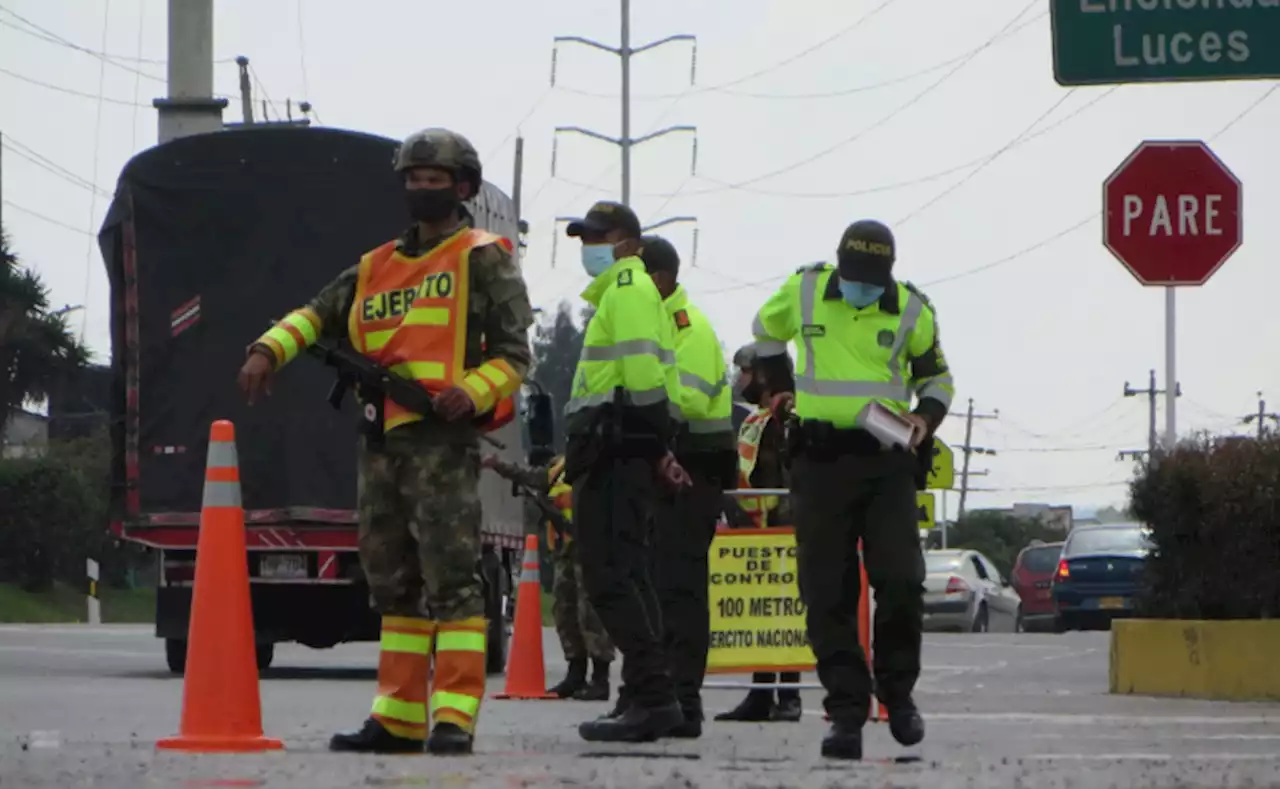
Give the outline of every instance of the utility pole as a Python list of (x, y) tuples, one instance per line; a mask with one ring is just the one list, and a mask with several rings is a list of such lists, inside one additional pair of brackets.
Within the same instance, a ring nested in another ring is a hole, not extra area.
[(1260, 441), (1264, 436), (1265, 430), (1265, 422), (1269, 419), (1276, 423), (1280, 423), (1280, 414), (1272, 413), (1267, 413), (1265, 402), (1262, 398), (1262, 392), (1258, 392), (1259, 399), (1257, 412), (1243, 417), (1241, 421), (1245, 424), (1256, 422), (1257, 430), (1257, 437)]
[[(1160, 444), (1160, 439), (1157, 429), (1157, 395), (1168, 393), (1163, 389), (1158, 389), (1156, 382), (1156, 372), (1153, 368), (1149, 373), (1149, 386), (1145, 389), (1133, 389), (1127, 380), (1124, 385), (1123, 396), (1128, 397), (1143, 395), (1148, 396), (1149, 414), (1148, 446), (1147, 450), (1125, 450), (1120, 452), (1118, 456), (1119, 461), (1127, 458), (1140, 459), (1144, 454), (1148, 457), (1153, 457)], [(1181, 396), (1180, 385), (1175, 385), (1175, 396)]]
[(158, 111), (158, 143), (162, 144), (180, 137), (223, 130), (222, 113), (229, 101), (213, 96), (213, 0), (168, 0), (168, 32), (167, 97), (154, 99), (152, 104)]
[(513, 163), (514, 169), (512, 185), (512, 196), (513, 208), (517, 224), (516, 253), (517, 263), (521, 260), (527, 246), (526, 235), (528, 231), (528, 224), (522, 217), (522, 194), (524, 141), (522, 135), (517, 135), (515, 143), (514, 159)]
[[(974, 413), (974, 400), (970, 398), (965, 416), (966, 422), (964, 443), (961, 448), (963, 455), (960, 496), (957, 515), (957, 521), (963, 519), (966, 511), (967, 496), (969, 491), (970, 465), (971, 455), (978, 454), (994, 456), (998, 453), (994, 449), (972, 446), (972, 429), (974, 420), (989, 419), (998, 419), (998, 409), (989, 415)], [(977, 476), (975, 472), (971, 475)]]

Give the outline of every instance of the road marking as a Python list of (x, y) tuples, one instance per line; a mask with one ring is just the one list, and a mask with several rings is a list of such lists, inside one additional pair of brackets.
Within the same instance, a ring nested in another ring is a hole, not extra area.
[[(922, 713), (925, 720), (950, 721), (974, 721), (1020, 723), (1035, 722), (1052, 724), (1093, 726), (1109, 724), (1137, 724), (1161, 726), (1186, 725), (1228, 726), (1233, 725), (1280, 725), (1280, 709), (1273, 715), (1241, 716), (1185, 716), (1129, 715), (994, 712)], [(804, 710), (805, 714), (819, 716), (826, 714), (821, 710)]]
[(25, 652), (41, 654), (88, 655), (134, 657), (143, 657), (153, 659), (158, 655), (158, 651), (147, 652), (101, 649), (91, 647), (81, 648), (54, 647), (21, 645), (0, 645), (0, 652)]
[(1063, 754), (1032, 754), (1021, 758), (1025, 760), (1030, 759), (1052, 761), (1115, 761), (1136, 760), (1157, 762), (1170, 761), (1280, 761), (1280, 754), (1244, 753), (1165, 754), (1150, 753), (1077, 754), (1065, 753)]
[(73, 625), (0, 625), (0, 633), (17, 633), (41, 635), (84, 635), (107, 636), (136, 636), (145, 634), (154, 635), (154, 625), (77, 626)]
[[(1242, 734), (1238, 733), (1224, 734), (1188, 734), (1173, 732), (1161, 732), (1160, 739), (1221, 741), (1271, 741), (1280, 740), (1280, 734)], [(1142, 732), (1129, 733), (1121, 732), (1110, 732), (1105, 734), (1075, 734), (1071, 735), (1072, 740), (1104, 740), (1127, 739), (1148, 739), (1149, 735)], [(1042, 734), (1038, 733), (1030, 735), (1032, 739), (1047, 739), (1058, 740), (1062, 738), (1062, 734)]]

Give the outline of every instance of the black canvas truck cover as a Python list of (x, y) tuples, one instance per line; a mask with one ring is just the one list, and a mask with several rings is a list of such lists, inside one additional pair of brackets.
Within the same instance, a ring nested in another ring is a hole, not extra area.
[[(246, 518), (258, 523), (355, 522), (357, 410), (351, 395), (339, 413), (326, 402), (334, 371), (304, 355), (277, 374), (273, 394), (249, 408), (235, 381), (247, 346), (281, 316), (302, 305), (365, 252), (399, 235), (408, 224), (401, 183), (390, 166), (397, 141), (350, 131), (279, 127), (228, 131), (181, 138), (139, 154), (126, 165), (99, 238), (111, 285), (112, 390), (115, 458), (116, 518), (133, 525), (198, 523), (210, 423), (227, 418), (235, 424)], [(522, 508), (507, 484), (486, 473), (481, 490), (487, 534), (518, 542), (523, 533)], [(516, 240), (516, 226), (509, 199), (487, 182), (475, 209), (478, 224)], [(521, 428), (512, 422), (495, 435), (508, 445), (507, 458), (520, 455)]]

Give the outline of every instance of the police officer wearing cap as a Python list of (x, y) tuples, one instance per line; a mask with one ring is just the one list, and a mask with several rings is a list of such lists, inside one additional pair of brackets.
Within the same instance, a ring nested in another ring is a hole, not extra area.
[(724, 490), (735, 487), (737, 467), (736, 441), (732, 419), (732, 393), (721, 343), (705, 314), (693, 303), (679, 280), (680, 258), (673, 244), (660, 236), (644, 236), (639, 255), (658, 290), (675, 337), (675, 357), (678, 370), (680, 424), (675, 437), (675, 455), (692, 480), (690, 485), (658, 498), (655, 528), (655, 582), (662, 615), (663, 642), (675, 691), (686, 721), (669, 733), (674, 737), (695, 738), (701, 736), (704, 713), (700, 691), (705, 677), (710, 641), (710, 608), (708, 578), (708, 556), (722, 509)]
[[(761, 366), (784, 365), (788, 341), (797, 344), (795, 393), (775, 396), (774, 412), (789, 408), (794, 416), (788, 432), (800, 590), (807, 609), (807, 629), (832, 725), (822, 744), (823, 757), (861, 759), (861, 728), (868, 718), (872, 691), (888, 711), (890, 732), (899, 743), (910, 746), (924, 739), (924, 724), (911, 696), (920, 671), (925, 567), (918, 536), (916, 505), (919, 458), (947, 413), (955, 388), (940, 345), (934, 307), (915, 286), (894, 280), (895, 243), (891, 230), (880, 222), (865, 220), (850, 225), (841, 238), (837, 266), (818, 264), (798, 270), (763, 306), (752, 324)], [(859, 592), (858, 543), (861, 539), (869, 582), (875, 593), (873, 672), (869, 670), (856, 627)], [(873, 436), (870, 418), (883, 408), (895, 413), (911, 427), (905, 445)]]
[(623, 658), (618, 704), (612, 713), (579, 726), (580, 736), (589, 741), (646, 741), (666, 736), (686, 722), (677, 700), (661, 638), (661, 613), (650, 573), (651, 530), (659, 484), (674, 490), (691, 482), (671, 450), (679, 426), (679, 389), (673, 327), (659, 292), (638, 254), (641, 247), (641, 228), (635, 213), (619, 203), (601, 202), (566, 228), (569, 236), (582, 240), (582, 265), (593, 280), (581, 296), (597, 310), (585, 328), (583, 347), (565, 409), (566, 447), (565, 481), (573, 487), (576, 539), (588, 597)]

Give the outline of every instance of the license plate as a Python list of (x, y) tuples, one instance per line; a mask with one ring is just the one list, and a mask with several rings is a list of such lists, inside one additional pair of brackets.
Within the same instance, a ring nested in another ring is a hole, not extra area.
[(263, 578), (307, 578), (307, 568), (306, 557), (301, 554), (263, 554), (260, 561), (260, 573)]
[(1099, 608), (1108, 610), (1121, 609), (1125, 607), (1125, 599), (1121, 597), (1105, 597), (1099, 599)]

